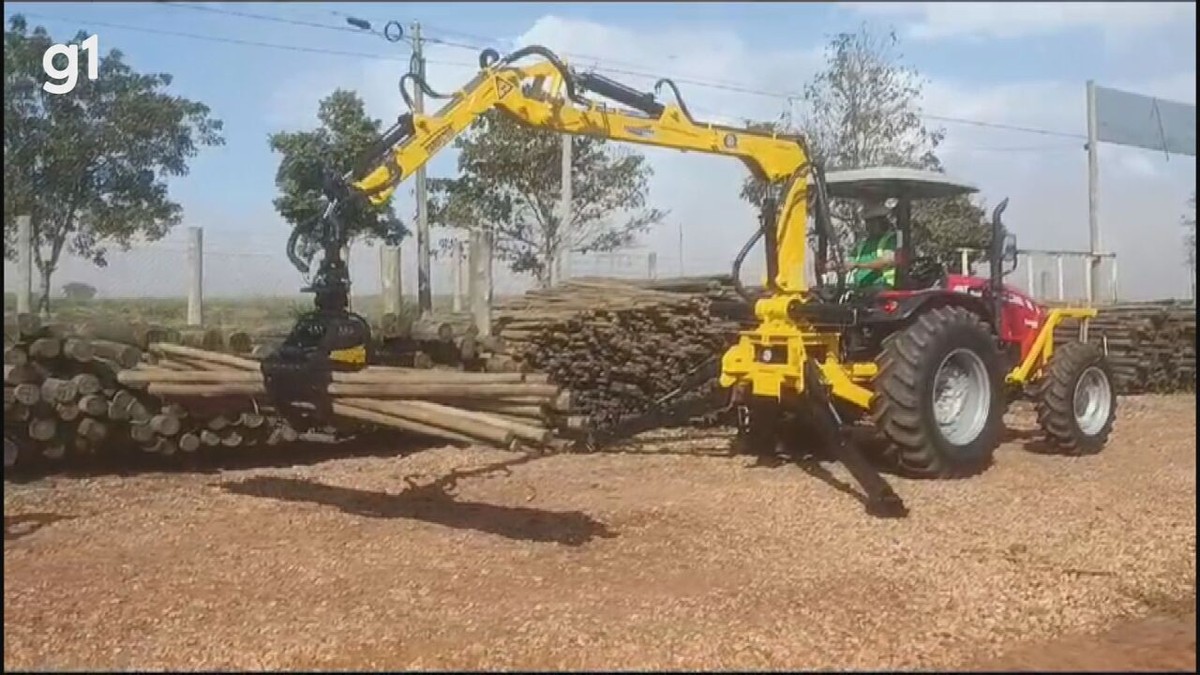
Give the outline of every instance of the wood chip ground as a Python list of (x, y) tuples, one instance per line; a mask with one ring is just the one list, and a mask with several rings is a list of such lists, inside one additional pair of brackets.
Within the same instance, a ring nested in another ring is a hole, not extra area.
[(5, 485), (4, 669), (885, 669), (1012, 668), (1195, 669), (1196, 418), (1194, 396), (1123, 398), (1117, 430), (1103, 455), (1071, 459), (1038, 453), (1028, 408), (1010, 413), (1012, 432), (990, 471), (974, 479), (943, 482), (893, 481), (913, 511), (907, 521), (871, 521), (846, 486), (840, 466), (757, 466), (751, 458), (722, 456), (727, 439), (715, 433), (663, 432), (617, 453), (526, 458), (495, 450), (438, 448), (400, 457), (398, 448), (366, 447), (354, 458), (306, 455), (301, 464), (114, 476), (64, 477)]

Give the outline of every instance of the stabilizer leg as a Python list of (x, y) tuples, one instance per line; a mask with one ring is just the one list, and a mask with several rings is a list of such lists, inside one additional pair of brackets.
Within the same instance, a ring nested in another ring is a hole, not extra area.
[(906, 517), (909, 511), (901, 499), (856, 445), (847, 438), (843, 431), (843, 425), (831, 401), (828, 383), (824, 381), (819, 366), (810, 357), (805, 364), (805, 391), (809, 400), (812, 420), (837, 458), (847, 469), (866, 494), (866, 506), (868, 514), (879, 517)]

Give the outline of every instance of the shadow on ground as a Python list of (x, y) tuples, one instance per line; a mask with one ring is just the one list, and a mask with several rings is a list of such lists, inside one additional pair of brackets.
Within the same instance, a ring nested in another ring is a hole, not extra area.
[(9, 542), (28, 536), (47, 526), (60, 521), (73, 519), (75, 516), (46, 513), (29, 513), (4, 517), (4, 541)]
[(418, 485), (410, 479), (408, 488), (398, 494), (328, 485), (311, 480), (279, 477), (257, 477), (221, 483), (222, 489), (234, 494), (292, 502), (305, 502), (334, 507), (350, 515), (373, 518), (401, 518), (418, 520), (456, 529), (473, 530), (517, 540), (580, 546), (598, 538), (611, 538), (616, 536), (605, 524), (580, 511), (556, 511), (456, 500), (452, 493), (458, 480), (499, 472), (507, 473), (511, 467), (533, 460), (537, 456), (526, 456), (470, 470), (455, 471), (430, 483)]
[(170, 456), (145, 453), (134, 447), (122, 448), (86, 456), (73, 455), (65, 462), (41, 461), (5, 469), (5, 479), (19, 484), (53, 476), (72, 478), (84, 478), (102, 476), (131, 476), (150, 473), (182, 473), (213, 474), (223, 471), (308, 466), (336, 459), (368, 457), (396, 458), (447, 445), (446, 442), (410, 435), (376, 433), (359, 435), (331, 442), (306, 440), (272, 446), (261, 446), (230, 448), (222, 447), (204, 447), (194, 454), (178, 452)]

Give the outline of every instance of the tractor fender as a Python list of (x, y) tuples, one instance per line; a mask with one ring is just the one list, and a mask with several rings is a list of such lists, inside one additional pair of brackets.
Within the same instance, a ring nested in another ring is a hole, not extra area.
[(959, 307), (975, 314), (983, 321), (994, 328), (993, 313), (985, 298), (970, 294), (942, 289), (930, 289), (911, 293), (880, 293), (877, 299), (877, 305), (884, 309), (891, 301), (895, 303), (894, 309), (890, 311), (879, 310), (876, 314), (880, 323), (908, 324), (921, 314), (942, 307)]

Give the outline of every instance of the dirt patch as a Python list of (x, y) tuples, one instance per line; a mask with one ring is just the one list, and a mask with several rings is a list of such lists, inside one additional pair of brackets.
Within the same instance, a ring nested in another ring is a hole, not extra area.
[[(714, 433), (658, 433), (619, 453), (524, 458), (498, 450), (442, 448), (395, 458), (379, 452), (299, 466), (44, 480), (5, 487), (5, 669), (815, 669), (940, 669), (1028, 660), (1032, 668), (1071, 669), (1072, 652), (1091, 657), (1088, 636), (1133, 644), (1143, 654), (1175, 649), (1164, 628), (1139, 631), (1122, 622), (1159, 613), (1171, 602), (1195, 602), (1195, 397), (1123, 398), (1120, 419), (1110, 447), (1095, 457), (1070, 458), (1039, 453), (1027, 409), (1012, 414), (1014, 432), (987, 473), (965, 481), (892, 481), (913, 512), (906, 520), (871, 520), (858, 501), (797, 465), (764, 466), (722, 453), (728, 438)], [(1057, 662), (1031, 660), (1053, 643), (1064, 656)], [(1194, 642), (1179, 645), (1180, 664), (1194, 663)], [(825, 465), (833, 482), (850, 482), (841, 466)]]

